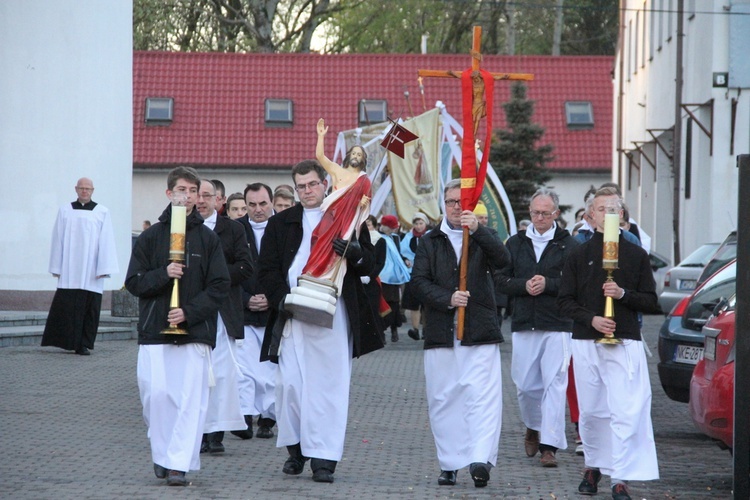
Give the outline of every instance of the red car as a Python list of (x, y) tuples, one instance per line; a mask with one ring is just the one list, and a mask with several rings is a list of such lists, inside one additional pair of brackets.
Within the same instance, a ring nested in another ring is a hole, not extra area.
[(719, 441), (719, 447), (731, 449), (733, 445), (734, 387), (735, 361), (735, 314), (736, 294), (728, 299), (722, 299), (714, 310), (714, 314), (703, 328), (705, 339), (703, 357), (695, 367), (690, 385), (689, 412), (696, 427), (705, 434)]

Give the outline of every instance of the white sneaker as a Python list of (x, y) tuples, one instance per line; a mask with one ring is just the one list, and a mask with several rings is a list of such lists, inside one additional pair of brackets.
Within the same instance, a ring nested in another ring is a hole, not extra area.
[(578, 455), (582, 456), (584, 455), (584, 451), (583, 446), (582, 444), (578, 444), (575, 449), (575, 453)]

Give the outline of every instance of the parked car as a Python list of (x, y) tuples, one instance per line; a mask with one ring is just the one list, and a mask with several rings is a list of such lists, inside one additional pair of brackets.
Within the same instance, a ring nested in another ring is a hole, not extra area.
[(667, 396), (672, 400), (688, 403), (690, 395), (690, 382), (694, 367), (703, 356), (704, 348), (704, 336), (702, 329), (714, 309), (721, 299), (732, 296), (736, 290), (736, 260), (733, 260), (697, 288), (692, 295), (681, 300), (677, 303), (665, 320), (660, 330), (658, 343), (659, 361), (657, 368), (661, 384)]
[(737, 231), (732, 231), (725, 239), (705, 267), (698, 279), (698, 285), (699, 285), (732, 260), (736, 258), (737, 254)]
[(664, 277), (670, 265), (670, 261), (664, 257), (652, 251), (649, 255), (650, 260), (650, 264), (653, 274), (656, 286), (656, 294), (658, 295), (661, 293), (662, 285), (664, 281)]
[(666, 272), (663, 282), (663, 288), (659, 296), (659, 303), (663, 311), (667, 314), (679, 300), (690, 295), (696, 288), (698, 279), (706, 266), (716, 252), (720, 245), (719, 243), (708, 243), (699, 247), (677, 265)]
[(734, 386), (735, 364), (735, 315), (736, 295), (726, 299), (722, 299), (715, 309), (714, 314), (703, 328), (705, 339), (703, 358), (696, 365), (691, 379), (689, 408), (690, 416), (698, 430), (719, 441), (719, 446), (725, 449), (733, 447)]

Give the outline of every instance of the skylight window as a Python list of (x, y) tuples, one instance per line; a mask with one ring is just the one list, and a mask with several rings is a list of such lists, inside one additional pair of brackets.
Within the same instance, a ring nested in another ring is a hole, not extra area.
[(359, 118), (359, 124), (362, 125), (385, 122), (388, 120), (387, 115), (387, 100), (368, 100), (362, 99), (359, 103), (359, 110), (358, 114)]
[(293, 123), (293, 102), (289, 99), (265, 99), (265, 120), (266, 126), (291, 126)]
[(591, 102), (583, 101), (578, 101), (576, 102), (570, 101), (565, 103), (566, 122), (569, 129), (584, 129), (593, 128), (594, 124), (593, 114), (593, 110)]
[(154, 124), (169, 125), (173, 120), (173, 116), (174, 100), (171, 98), (146, 98), (145, 121), (149, 124)]

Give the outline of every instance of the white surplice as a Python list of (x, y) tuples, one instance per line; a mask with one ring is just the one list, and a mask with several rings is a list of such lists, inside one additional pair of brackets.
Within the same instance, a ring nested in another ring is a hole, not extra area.
[(276, 401), (275, 390), (278, 368), (277, 364), (268, 361), (260, 362), (260, 355), (264, 332), (264, 327), (244, 325), (245, 338), (243, 344), (236, 348), (237, 361), (239, 372), (238, 382), (241, 410), (244, 415), (259, 416), (276, 420)]
[(229, 338), (221, 314), (218, 314), (216, 344), (211, 354), (211, 366), (215, 383), (209, 390), (209, 403), (204, 428), (204, 433), (247, 429), (241, 408), (238, 381), (239, 377), (235, 349), (235, 340)]
[(144, 418), (148, 430), (147, 434), (150, 440), (153, 462), (165, 468), (184, 472), (201, 469), (199, 453), (208, 403), (209, 391), (208, 387), (210, 346), (197, 342), (183, 345), (163, 344), (139, 346), (137, 369), (137, 377)]

